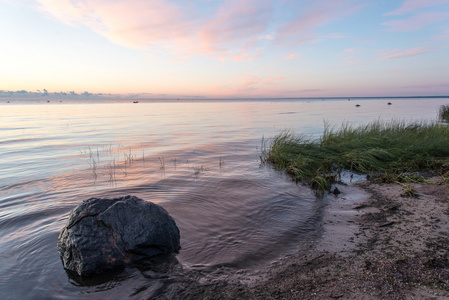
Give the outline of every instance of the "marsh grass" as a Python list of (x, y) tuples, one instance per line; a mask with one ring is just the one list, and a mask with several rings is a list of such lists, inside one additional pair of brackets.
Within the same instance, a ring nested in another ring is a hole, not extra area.
[(442, 166), (449, 160), (449, 127), (435, 122), (415, 122), (393, 121), (387, 122), (378, 121), (355, 127), (345, 123), (338, 131), (326, 124), (322, 138), (315, 139), (302, 135), (296, 135), (290, 131), (286, 131), (276, 136), (265, 147), (266, 149), (262, 161), (271, 163), (275, 168), (286, 170), (296, 181), (307, 181), (316, 191), (324, 191), (330, 189), (330, 185), (337, 180), (344, 169), (359, 174), (391, 174), (395, 176), (402, 174), (411, 174), (418, 171), (425, 170), (441, 171)]
[(439, 116), (440, 120), (442, 120), (446, 122), (449, 122), (449, 105), (441, 105), (439, 109)]
[(416, 193), (415, 189), (410, 185), (399, 182), (395, 182), (400, 185), (404, 188), (404, 192), (399, 196), (406, 197), (417, 197), (418, 195)]

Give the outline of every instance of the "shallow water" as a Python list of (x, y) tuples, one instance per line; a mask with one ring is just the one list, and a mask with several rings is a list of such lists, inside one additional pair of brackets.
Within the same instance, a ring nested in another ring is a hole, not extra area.
[(327, 199), (318, 198), (306, 187), (292, 183), (285, 175), (260, 164), (262, 139), (272, 137), (285, 128), (316, 137), (322, 133), (325, 121), (338, 128), (342, 123), (363, 124), (379, 119), (422, 120), (435, 119), (440, 105), (449, 103), (449, 99), (370, 99), (296, 100), (167, 102), (145, 101), (133, 105), (132, 100), (103, 101), (31, 100), (0, 99), (0, 299), (59, 298), (118, 298), (128, 297), (148, 284), (149, 280), (138, 271), (131, 269), (109, 283), (93, 286), (80, 286), (68, 278), (62, 267), (56, 245), (58, 233), (66, 222), (70, 211), (83, 200), (92, 197), (115, 197), (131, 194), (162, 205), (175, 219), (181, 232), (182, 249), (178, 258), (184, 268), (209, 268), (221, 265), (240, 270), (259, 268), (282, 256), (295, 251), (320, 236), (321, 222)]

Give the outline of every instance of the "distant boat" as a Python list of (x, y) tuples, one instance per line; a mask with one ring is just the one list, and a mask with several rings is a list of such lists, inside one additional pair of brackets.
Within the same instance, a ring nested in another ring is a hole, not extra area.
[(360, 104), (357, 104), (354, 106), (359, 107), (360, 107)]
[(135, 101), (132, 103), (139, 103), (139, 101)]
[(389, 105), (392, 105), (392, 103), (390, 102), (386, 103)]

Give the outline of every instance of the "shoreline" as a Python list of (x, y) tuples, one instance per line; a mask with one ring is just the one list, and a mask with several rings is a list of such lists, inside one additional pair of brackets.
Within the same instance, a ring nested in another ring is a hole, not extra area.
[(336, 197), (331, 197), (322, 221), (323, 235), (309, 250), (285, 257), (268, 269), (245, 280), (245, 274), (233, 276), (224, 275), (220, 276), (220, 269), (206, 278), (188, 273), (188, 280), (169, 284), (155, 295), (153, 299), (405, 299), (449, 299), (449, 187), (441, 183), (441, 178), (435, 177), (429, 180), (441, 184), (409, 184), (416, 190), (416, 196), (403, 197), (404, 188), (398, 184), (385, 184), (362, 181), (339, 187), (342, 193)]

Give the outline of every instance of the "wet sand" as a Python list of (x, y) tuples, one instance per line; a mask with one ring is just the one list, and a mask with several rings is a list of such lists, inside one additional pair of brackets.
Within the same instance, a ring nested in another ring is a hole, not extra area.
[(224, 267), (205, 273), (193, 270), (183, 270), (182, 280), (177, 280), (175, 276), (153, 294), (150, 298), (161, 299), (449, 299), (449, 186), (442, 184), (442, 178), (435, 177), (430, 179), (435, 184), (410, 184), (415, 190), (415, 195), (409, 196), (404, 195), (404, 187), (398, 184), (381, 184), (365, 181), (354, 183), (348, 186), (339, 186), (341, 194), (331, 198), (322, 222), (323, 234), (316, 242), (309, 245), (307, 249), (274, 262), (267, 269), (254, 272), (232, 272)]

